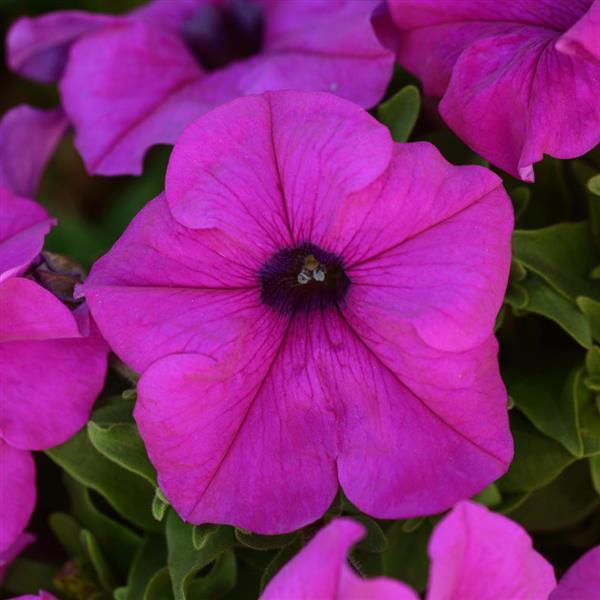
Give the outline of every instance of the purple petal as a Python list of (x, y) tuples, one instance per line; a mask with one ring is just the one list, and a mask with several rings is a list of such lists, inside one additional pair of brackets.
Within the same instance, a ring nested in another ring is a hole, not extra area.
[(556, 588), (550, 595), (550, 600), (593, 600), (598, 597), (598, 593), (600, 589), (600, 545), (590, 550), (574, 563), (561, 579)]
[(588, 11), (557, 41), (556, 46), (557, 50), (568, 54), (577, 55), (584, 59), (600, 61), (600, 37), (598, 33), (600, 29), (600, 0), (594, 0)]
[(42, 249), (45, 236), (56, 221), (50, 218), (44, 209), (34, 201), (18, 197), (8, 190), (0, 186), (0, 283), (10, 277), (22, 274)]
[[(89, 322), (90, 333), (87, 337), (10, 341), (0, 343), (0, 358), (3, 368), (0, 374), (0, 404), (3, 408), (0, 418), (0, 429), (5, 440), (15, 447), (34, 450), (45, 449), (64, 442), (81, 428), (88, 419), (92, 406), (104, 384), (108, 348), (94, 324)], [(75, 310), (76, 319), (88, 324), (87, 309), (84, 304)], [(32, 365), (40, 371), (39, 376), (31, 377)], [(14, 278), (1, 285), (11, 284)]]
[(530, 537), (523, 528), (501, 515), (488, 511), (485, 507), (469, 502), (461, 502), (437, 525), (429, 542), (429, 554), (431, 562), (427, 600), (449, 600), (453, 598), (476, 598), (480, 600), (496, 600), (500, 598), (515, 600), (546, 600), (556, 583), (552, 565), (533, 549)]
[(244, 345), (237, 354), (216, 363), (211, 357), (190, 354), (169, 356), (152, 364), (139, 381), (135, 417), (150, 457), (158, 472), (160, 486), (171, 503), (185, 520), (195, 523), (228, 523), (263, 534), (274, 534), (292, 531), (319, 518), (331, 503), (338, 488), (334, 459), (335, 453), (334, 414), (322, 392), (319, 362), (323, 333), (317, 323), (313, 326), (314, 336), (308, 340), (305, 333), (309, 324), (302, 319), (288, 320), (274, 312), (266, 313), (244, 337)]
[(23, 17), (14, 23), (7, 36), (7, 45), (8, 63), (11, 69), (27, 77), (46, 83), (58, 80), (62, 73), (69, 54), (70, 45), (81, 36), (111, 23), (119, 22), (121, 18), (105, 15), (88, 13), (80, 11), (57, 11), (35, 18)]
[(16, 549), (21, 550), (27, 542), (22, 536), (32, 514), (36, 499), (35, 474), (35, 465), (30, 452), (13, 448), (0, 437), (0, 471), (2, 475), (0, 479), (0, 505), (2, 509), (0, 516), (0, 553), (9, 559)]
[(348, 566), (347, 555), (351, 547), (364, 536), (364, 528), (351, 519), (342, 518), (335, 520), (320, 530), (308, 544), (274, 576), (261, 595), (260, 600), (295, 600), (311, 598), (325, 600), (415, 600), (419, 597), (409, 588), (398, 581), (382, 577), (364, 580)]
[(43, 170), (57, 143), (66, 130), (67, 122), (61, 111), (57, 109), (48, 111), (35, 109), (25, 105), (21, 105), (7, 112), (3, 117), (0, 123), (0, 185), (7, 188), (17, 195), (28, 197), (34, 197)]

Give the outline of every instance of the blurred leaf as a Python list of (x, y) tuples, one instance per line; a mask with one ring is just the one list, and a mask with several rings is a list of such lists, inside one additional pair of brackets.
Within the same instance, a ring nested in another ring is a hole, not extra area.
[(591, 481), (597, 494), (600, 496), (600, 455), (596, 455), (591, 457), (590, 457), (589, 461)]
[(506, 296), (506, 302), (516, 309), (515, 314), (520, 315), (527, 311), (538, 314), (553, 320), (577, 341), (582, 347), (589, 348), (592, 344), (592, 336), (589, 321), (576, 303), (559, 292), (534, 273), (528, 273), (525, 279), (518, 282), (511, 281)]
[(243, 545), (256, 550), (266, 550), (280, 548), (292, 543), (297, 536), (299, 532), (294, 532), (286, 534), (276, 535), (260, 535), (237, 528), (234, 531), (237, 541)]
[(572, 386), (576, 371), (571, 367), (568, 360), (563, 356), (557, 356), (554, 361), (547, 360), (543, 364), (530, 366), (522, 363), (517, 367), (503, 369), (503, 377), (509, 393), (516, 405), (541, 432), (561, 443), (573, 456), (583, 456), (584, 451), (582, 439), (579, 429), (578, 408), (574, 391)]
[(80, 535), (81, 529), (80, 525), (72, 516), (65, 513), (57, 512), (49, 516), (49, 526), (69, 557), (78, 559), (83, 561), (87, 558), (82, 544)]
[(156, 487), (156, 473), (147, 455), (145, 447), (135, 424), (119, 423), (108, 425), (100, 425), (91, 421), (87, 426), (89, 439), (96, 449), (106, 457), (122, 467), (144, 478), (151, 484)]
[(235, 588), (237, 576), (237, 566), (235, 554), (232, 550), (225, 550), (215, 561), (209, 573), (203, 577), (192, 580), (188, 589), (188, 597), (192, 600), (203, 600), (209, 598), (218, 598)]
[(203, 547), (199, 550), (195, 549), (193, 543), (193, 525), (187, 524), (180, 519), (175, 511), (171, 509), (166, 519), (166, 532), (168, 555), (168, 565), (173, 587), (175, 600), (186, 600), (187, 596), (187, 589), (195, 575), (201, 570), (217, 559), (223, 552), (235, 543), (235, 538), (232, 527), (220, 526), (218, 530), (208, 538)]
[(600, 413), (595, 394), (585, 385), (585, 371), (582, 367), (575, 374), (572, 384), (572, 389), (575, 396), (579, 414), (580, 428), (583, 443), (584, 453), (589, 456), (600, 453)]
[(419, 115), (420, 107), (420, 96), (418, 88), (413, 85), (406, 85), (391, 98), (378, 106), (376, 111), (378, 120), (389, 128), (393, 139), (397, 142), (406, 142), (409, 138), (416, 123)]
[(588, 515), (600, 505), (600, 500), (592, 486), (588, 465), (583, 461), (579, 461), (567, 469), (557, 478), (548, 485), (532, 493), (525, 502), (508, 516), (520, 523), (530, 531), (550, 531), (563, 528), (577, 523)]
[(144, 597), (144, 593), (154, 575), (166, 565), (167, 555), (166, 550), (166, 546), (164, 537), (154, 534), (147, 534), (139, 550), (132, 563), (127, 582), (127, 600), (138, 600)]
[(429, 563), (427, 552), (427, 546), (433, 527), (429, 520), (425, 520), (420, 527), (410, 532), (404, 531), (402, 522), (398, 521), (386, 530), (388, 545), (382, 555), (384, 575), (402, 581), (420, 593), (424, 591), (427, 584), (427, 578)]
[(154, 520), (151, 511), (151, 507), (154, 490), (148, 482), (140, 477), (120, 467), (100, 454), (91, 443), (84, 428), (66, 443), (46, 451), (49, 457), (79, 482), (101, 494), (119, 514), (140, 527), (152, 531), (160, 531), (161, 525)]
[(574, 461), (575, 457), (560, 444), (539, 431), (523, 416), (516, 409), (510, 412), (511, 431), (514, 437), (515, 449), (515, 456), (507, 474), (497, 481), (497, 485), (503, 497), (506, 492), (514, 494), (532, 491), (547, 484), (560, 474), (560, 472)]
[(387, 547), (387, 541), (384, 532), (376, 521), (366, 515), (357, 515), (352, 516), (352, 520), (359, 522), (366, 530), (366, 536), (357, 542), (356, 549), (368, 552), (380, 553)]
[(274, 557), (264, 570), (261, 577), (259, 590), (261, 595), (270, 581), (284, 565), (288, 563), (304, 546), (302, 536), (298, 536), (293, 543), (282, 548)]
[(568, 298), (574, 300), (579, 296), (600, 297), (600, 282), (589, 279), (589, 273), (600, 261), (600, 257), (593, 244), (588, 222), (564, 223), (536, 230), (516, 230), (513, 234), (512, 243), (514, 259), (518, 260), (528, 269), (534, 272)]
[(402, 531), (407, 533), (411, 533), (417, 530), (425, 521), (425, 517), (417, 517), (415, 518), (406, 519), (402, 524)]
[(141, 538), (131, 530), (100, 512), (94, 505), (90, 497), (89, 490), (65, 473), (64, 479), (71, 501), (73, 513), (79, 523), (89, 530), (96, 537), (111, 565), (124, 580), (128, 572), (131, 562), (141, 543)]
[(116, 583), (115, 579), (96, 539), (88, 530), (81, 530), (81, 542), (88, 559), (94, 569), (100, 583), (106, 590), (112, 590)]
[(167, 500), (158, 486), (155, 490), (155, 494), (152, 503), (152, 514), (155, 519), (159, 522), (163, 520), (164, 516), (169, 505)]
[(502, 501), (502, 496), (497, 486), (493, 483), (489, 485), (477, 495), (473, 497), (473, 500), (488, 507), (494, 507), (499, 505)]
[(168, 568), (165, 567), (155, 573), (150, 580), (143, 596), (143, 600), (169, 600), (173, 599), (172, 585)]
[(53, 583), (53, 579), (58, 567), (46, 563), (28, 559), (29, 558), (18, 557), (10, 564), (2, 581), (2, 587), (14, 594), (37, 594), (40, 589), (52, 592), (54, 588)]
[(92, 415), (91, 421), (99, 425), (112, 425), (118, 423), (133, 423), (133, 416), (132, 414), (135, 402), (124, 400), (119, 396), (108, 398), (108, 404), (96, 409)]
[(600, 196), (600, 174), (597, 174), (589, 179), (587, 183), (587, 187), (591, 193), (592, 193), (597, 196)]
[(509, 194), (512, 201), (515, 214), (515, 222), (518, 221), (525, 211), (529, 203), (530, 199), (530, 189), (525, 186), (518, 186), (509, 190)]
[(215, 534), (219, 529), (219, 525), (211, 524), (203, 524), (201, 525), (197, 525), (193, 527), (192, 538), (192, 542), (196, 550), (202, 549), (206, 544), (211, 536)]
[(592, 336), (598, 341), (600, 341), (600, 302), (586, 297), (578, 297), (576, 300), (577, 304), (588, 320), (591, 327)]

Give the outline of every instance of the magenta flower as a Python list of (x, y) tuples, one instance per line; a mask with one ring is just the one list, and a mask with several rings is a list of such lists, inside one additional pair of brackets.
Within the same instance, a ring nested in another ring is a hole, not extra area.
[(308, 2), (291, 2), (283, 0), (156, 0), (122, 18), (72, 11), (52, 13), (36, 19), (20, 19), (7, 36), (10, 67), (26, 75), (45, 81), (59, 78), (63, 106), (76, 130), (76, 144), (90, 172), (108, 175), (141, 172), (143, 156), (150, 145), (174, 142), (187, 124), (211, 108), (242, 95), (281, 89), (331, 91), (369, 108), (382, 97), (391, 74), (393, 55), (378, 43), (369, 19), (377, 0), (312, 0)]
[[(64, 442), (86, 422), (92, 405), (103, 384), (108, 349), (90, 319), (85, 305), (81, 304), (73, 310), (54, 295), (64, 289), (64, 281), (70, 274), (61, 271), (55, 257), (40, 254), (45, 236), (54, 222), (39, 205), (12, 192), (33, 192), (43, 165), (66, 124), (59, 113), (38, 111), (27, 107), (18, 107), (6, 115), (0, 126), (0, 301), (2, 316), (0, 323), (0, 470), (0, 480), (0, 568), (4, 568), (32, 538), (23, 532), (29, 520), (35, 503), (35, 467), (30, 451), (44, 449)], [(12, 190), (2, 186), (12, 185)]]
[(96, 263), (84, 288), (93, 315), (116, 354), (142, 375), (135, 416), (164, 493), (179, 513), (190, 522), (231, 523), (263, 534), (293, 530), (322, 516), (341, 485), (352, 502), (366, 512), (385, 519), (435, 513), (476, 492), (505, 471), (513, 453), (507, 422), (506, 393), (498, 372), (493, 324), (506, 287), (513, 210), (497, 176), (482, 167), (451, 167), (430, 143), (393, 144), (388, 131), (359, 107), (327, 93), (278, 92), (240, 99), (211, 111), (188, 128), (174, 149), (166, 179), (166, 193), (149, 203), (109, 253)]
[[(552, 565), (534, 550), (527, 532), (515, 523), (472, 502), (461, 502), (436, 526), (429, 543), (430, 573), (427, 600), (547, 600), (556, 583)], [(316, 598), (327, 600), (354, 598), (394, 600), (418, 600), (419, 596), (400, 582), (386, 578), (363, 580), (350, 569), (345, 558), (351, 546), (362, 537), (365, 528), (349, 519), (336, 519), (318, 533), (305, 548), (277, 573), (265, 589), (260, 600), (298, 600)], [(579, 580), (581, 591), (592, 590), (598, 575), (587, 570)], [(591, 599), (596, 596), (584, 595), (577, 596), (577, 600)], [(567, 577), (552, 595), (554, 599)]]
[(577, 561), (565, 574), (561, 579), (557, 587), (550, 596), (550, 600), (594, 600), (600, 593), (600, 545), (590, 550)]
[(600, 142), (600, 0), (518, 0), (494, 2), (483, 0), (462, 1), (434, 0), (388, 0), (388, 14), (378, 14), (376, 21), (381, 40), (396, 51), (400, 64), (421, 79), (426, 94), (441, 97), (439, 110), (446, 123), (475, 151), (500, 168), (526, 181), (534, 181), (533, 165), (547, 154), (559, 158), (572, 158), (586, 153)]
[(40, 590), (38, 595), (34, 595), (28, 594), (13, 598), (10, 600), (58, 600), (55, 596), (49, 593), (44, 590)]

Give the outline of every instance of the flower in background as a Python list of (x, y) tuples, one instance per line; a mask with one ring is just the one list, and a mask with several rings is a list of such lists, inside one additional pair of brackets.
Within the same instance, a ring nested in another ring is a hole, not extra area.
[(559, 158), (572, 158), (585, 154), (600, 142), (600, 0), (501, 0), (496, 2), (473, 0), (460, 2), (444, 0), (388, 0), (387, 10), (379, 10), (375, 19), (376, 29), (384, 45), (395, 50), (399, 63), (422, 80), (425, 94), (441, 97), (439, 111), (451, 129), (475, 151), (509, 173), (526, 181), (534, 180), (533, 165), (547, 154)]
[(388, 131), (358, 106), (327, 93), (278, 92), (238, 99), (205, 115), (188, 128), (173, 150), (164, 193), (142, 210), (110, 252), (95, 264), (83, 289), (95, 319), (114, 351), (132, 368), (141, 373), (135, 417), (165, 495), (186, 521), (228, 523), (268, 535), (293, 530), (322, 516), (341, 485), (350, 500), (367, 513), (386, 519), (436, 513), (475, 493), (504, 472), (513, 454), (507, 419), (507, 395), (499, 374), (493, 324), (507, 283), (513, 210), (498, 177), (481, 166), (453, 167), (429, 143), (393, 144)]
[[(524, 529), (509, 519), (472, 502), (461, 502), (435, 527), (429, 543), (430, 573), (426, 600), (547, 600), (550, 594), (551, 600), (596, 600), (600, 587), (600, 546), (588, 552), (567, 573), (557, 586), (552, 566), (534, 549), (530, 538)], [(260, 600), (298, 600), (314, 598), (329, 600), (350, 598), (394, 600), (418, 600), (419, 596), (404, 584), (388, 578), (362, 579), (347, 565), (346, 556), (352, 545), (365, 535), (364, 527), (348, 518), (335, 520), (324, 528), (288, 563), (271, 579)]]
[(377, 0), (312, 0), (306, 3), (280, 0), (155, 0), (121, 18), (75, 11), (57, 12), (34, 19), (23, 18), (16, 22), (8, 35), (8, 54), (10, 67), (25, 75), (45, 82), (59, 79), (63, 106), (76, 131), (76, 144), (90, 172), (108, 175), (141, 172), (143, 157), (150, 145), (174, 142), (187, 124), (211, 108), (242, 95), (280, 89), (330, 91), (370, 108), (382, 97), (392, 72), (393, 55), (378, 43), (369, 18)]
[(43, 208), (20, 194), (33, 195), (45, 162), (66, 126), (63, 116), (57, 111), (41, 111), (22, 106), (7, 113), (0, 124), (0, 304), (2, 315), (0, 322), (0, 468), (2, 474), (0, 481), (0, 569), (2, 573), (8, 564), (33, 538), (24, 532), (35, 504), (35, 469), (30, 450), (41, 450), (64, 442), (86, 422), (93, 403), (103, 384), (108, 349), (90, 319), (86, 306), (78, 302), (69, 303), (69, 292), (80, 273), (57, 256), (42, 252), (44, 238), (54, 223)]

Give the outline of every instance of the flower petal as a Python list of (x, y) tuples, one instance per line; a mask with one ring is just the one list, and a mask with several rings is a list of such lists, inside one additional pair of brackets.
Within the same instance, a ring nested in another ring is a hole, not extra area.
[[(137, 216), (110, 252), (96, 263), (82, 289), (97, 323), (113, 349), (129, 366), (140, 372), (157, 359), (172, 353), (185, 352), (200, 352), (217, 358), (240, 345), (237, 340), (263, 313), (257, 276), (258, 268), (269, 255), (249, 246), (245, 237), (227, 237), (217, 231), (197, 231), (181, 226), (171, 216), (164, 197), (160, 196), (145, 207)], [(135, 308), (131, 310), (122, 310), (126, 306)]]
[(6, 188), (0, 187), (0, 282), (10, 277), (22, 274), (42, 249), (45, 236), (56, 221), (50, 218), (44, 209), (34, 201), (16, 196)]
[(141, 174), (144, 154), (151, 145), (161, 143), (174, 143), (185, 126), (207, 109), (198, 93), (197, 84), (203, 76), (203, 71), (181, 40), (175, 36), (139, 21), (124, 21), (83, 37), (72, 46), (68, 63), (60, 87), (64, 108), (76, 131), (76, 145), (83, 157), (88, 171), (105, 175), (113, 175), (126, 173)]
[(204, 228), (217, 227), (233, 237), (247, 236), (260, 248), (266, 238), (281, 246), (309, 240), (319, 245), (328, 223), (346, 195), (368, 185), (384, 171), (390, 160), (393, 145), (388, 131), (357, 106), (329, 94), (293, 92), (277, 92), (240, 99), (216, 109), (191, 125), (180, 139), (173, 152), (166, 180), (167, 199), (175, 218), (189, 227)]
[(58, 141), (66, 130), (67, 122), (62, 112), (58, 109), (46, 111), (32, 108), (25, 105), (20, 105), (7, 112), (2, 118), (0, 125), (0, 185), (7, 188), (18, 196), (33, 197), (36, 191), (43, 170)]
[(49, 83), (59, 79), (66, 64), (71, 43), (81, 36), (103, 26), (120, 22), (120, 18), (107, 15), (89, 13), (81, 11), (57, 11), (35, 18), (22, 17), (13, 24), (7, 36), (7, 49), (9, 67), (20, 74), (38, 81)]
[(228, 523), (262, 534), (274, 534), (292, 531), (320, 517), (331, 503), (337, 490), (334, 456), (335, 436), (332, 429), (333, 415), (324, 407), (312, 347), (304, 334), (307, 324), (301, 319), (288, 320), (270, 311), (245, 336), (244, 347), (228, 359), (217, 362), (209, 356), (188, 354), (169, 356), (152, 364), (139, 381), (135, 417), (150, 457), (159, 474), (158, 481), (167, 498), (185, 520), (195, 523)]
[[(92, 321), (88, 337), (5, 342), (0, 344), (0, 360), (3, 366), (0, 376), (0, 403), (2, 410), (0, 417), (0, 430), (4, 439), (14, 447), (33, 450), (45, 449), (64, 442), (81, 428), (89, 417), (92, 406), (104, 384), (108, 349)], [(83, 304), (74, 311), (76, 319), (86, 320), (87, 308)], [(32, 365), (36, 365), (39, 372), (35, 378), (31, 376)]]
[(560, 580), (557, 587), (550, 595), (550, 600), (592, 600), (597, 597), (600, 586), (600, 545), (590, 550), (575, 562)]
[(0, 479), (0, 505), (2, 509), (0, 516), (0, 553), (8, 553), (13, 549), (15, 544), (23, 541), (21, 536), (28, 523), (34, 508), (36, 499), (35, 474), (35, 466), (32, 455), (27, 451), (16, 449), (8, 445), (0, 436), (0, 471), (2, 475)]
[(512, 443), (508, 426), (506, 393), (500, 377), (496, 359), (497, 343), (492, 337), (481, 346), (463, 353), (444, 353), (426, 347), (410, 329), (388, 333), (398, 341), (393, 347), (377, 333), (358, 320), (349, 307), (340, 316), (337, 324), (328, 318), (328, 337), (335, 352), (330, 366), (324, 368), (329, 374), (330, 395), (340, 397), (344, 415), (340, 418), (341, 438), (338, 462), (339, 481), (348, 498), (363, 511), (379, 518), (405, 518), (434, 513), (447, 509), (460, 499), (474, 495), (507, 470), (512, 454)]
[(433, 146), (427, 143), (396, 144), (394, 158), (386, 175), (369, 189), (348, 198), (327, 235), (339, 245), (333, 249), (343, 257), (348, 275), (353, 283), (350, 302), (366, 321), (380, 323), (382, 333), (394, 322), (412, 323), (424, 341), (433, 348), (452, 351), (465, 350), (482, 343), (489, 337), (506, 288), (510, 259), (510, 239), (513, 223), (512, 205), (497, 176), (482, 167), (458, 167), (450, 165)]
[(31, 341), (58, 338), (77, 338), (81, 336), (76, 320), (70, 310), (50, 292), (34, 281), (19, 277), (11, 277), (0, 284), (0, 305), (2, 309), (2, 318), (0, 322), (0, 343), (19, 341)]
[(598, 33), (600, 26), (600, 0), (595, 0), (588, 10), (557, 42), (556, 47), (559, 51), (574, 55), (578, 55), (584, 59), (590, 59), (600, 60), (600, 37)]
[(320, 530), (308, 544), (274, 576), (261, 595), (260, 600), (295, 600), (311, 598), (325, 600), (418, 600), (418, 595), (402, 583), (384, 577), (364, 580), (349, 568), (347, 556), (353, 544), (363, 537), (365, 532), (362, 526), (347, 517), (335, 520)]
[(508, 597), (512, 600), (546, 600), (555, 584), (553, 568), (544, 558), (533, 549), (530, 537), (523, 528), (501, 515), (488, 511), (485, 507), (469, 502), (461, 502), (435, 528), (429, 543), (429, 552), (431, 563), (427, 600), (449, 600), (455, 598), (485, 600), (495, 600)]

